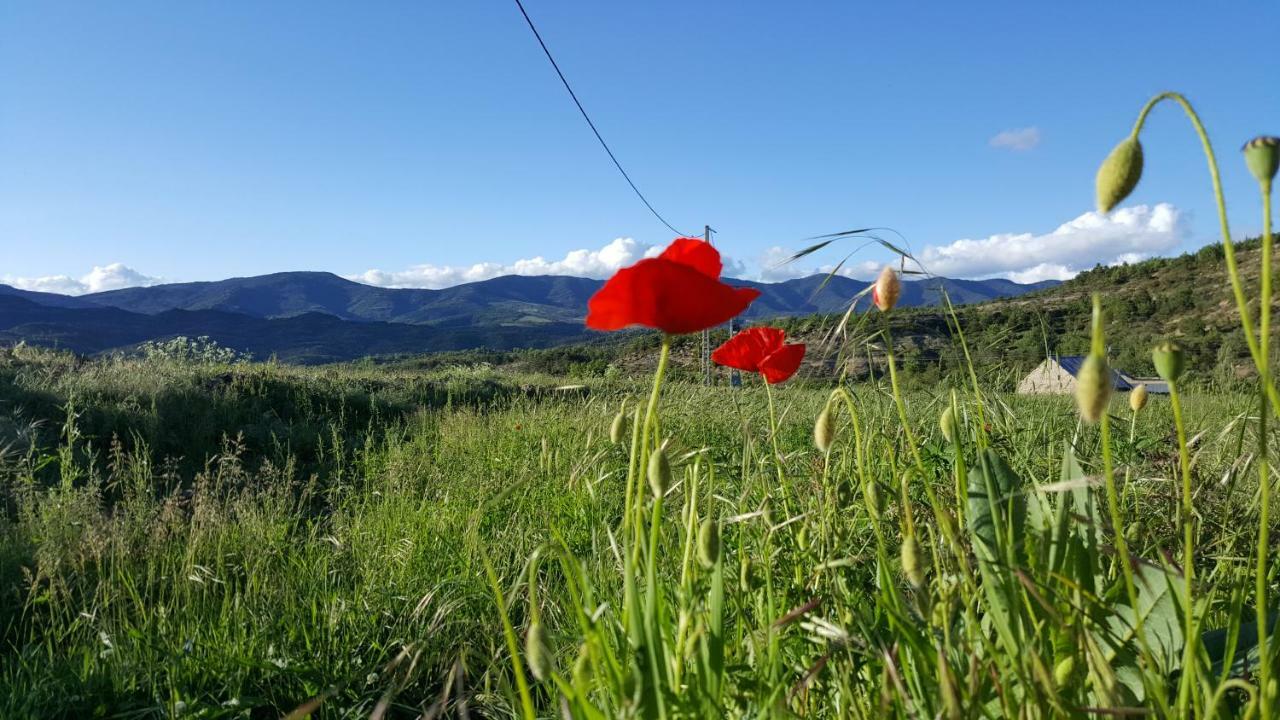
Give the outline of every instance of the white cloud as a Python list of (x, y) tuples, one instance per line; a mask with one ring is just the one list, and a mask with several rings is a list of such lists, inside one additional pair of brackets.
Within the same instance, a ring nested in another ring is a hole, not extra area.
[(55, 275), (36, 277), (21, 277), (3, 276), (3, 282), (19, 289), (73, 295), (80, 295), (137, 286), (150, 286), (162, 282), (161, 278), (145, 275), (119, 262), (101, 266), (96, 266), (88, 273), (78, 278), (67, 275)]
[(1171, 205), (1163, 203), (1153, 206), (1140, 205), (1123, 208), (1106, 215), (1090, 211), (1045, 234), (997, 234), (979, 240), (965, 239), (941, 246), (927, 246), (917, 257), (924, 268), (934, 275), (963, 278), (1006, 277), (1021, 282), (1049, 279), (1066, 279), (1097, 264), (1111, 265), (1137, 261), (1175, 250), (1181, 245), (1185, 232), (1180, 212)]
[(1041, 131), (1036, 127), (1032, 127), (1008, 129), (1000, 132), (990, 139), (988, 144), (992, 147), (1001, 148), (1022, 152), (1030, 150), (1041, 144)]
[[(562, 259), (550, 260), (540, 256), (503, 263), (485, 262), (462, 266), (425, 264), (414, 266), (402, 271), (369, 270), (357, 275), (349, 276), (351, 280), (381, 287), (435, 289), (507, 275), (562, 275), (602, 279), (608, 277), (618, 269), (632, 264), (643, 258), (657, 256), (666, 246), (641, 243), (631, 238), (618, 238), (596, 250), (581, 249), (569, 251)], [(742, 263), (729, 257), (723, 257), (725, 276), (740, 276), (747, 270)]]

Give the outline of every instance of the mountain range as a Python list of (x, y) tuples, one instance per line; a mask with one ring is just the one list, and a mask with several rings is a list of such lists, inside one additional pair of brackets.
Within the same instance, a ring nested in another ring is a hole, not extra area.
[[(78, 296), (29, 291), (0, 284), (0, 344), (20, 342), (59, 347), (86, 354), (128, 350), (143, 342), (180, 336), (207, 336), (225, 346), (288, 362), (315, 363), (349, 360), (367, 356), (478, 348), (546, 347), (596, 337), (582, 325), (588, 299), (603, 284), (600, 280), (562, 276), (507, 276), (435, 290), (383, 288), (362, 284), (325, 272), (286, 272), (253, 277), (130, 288)], [(842, 311), (869, 283), (840, 276), (817, 275), (774, 283), (728, 280), (732, 284), (754, 287), (763, 293), (744, 315), (747, 320)], [(1025, 285), (1002, 279), (975, 280), (931, 279), (904, 282), (902, 306), (938, 305), (944, 288), (954, 303), (963, 304), (1016, 296), (1055, 285), (1053, 281)]]

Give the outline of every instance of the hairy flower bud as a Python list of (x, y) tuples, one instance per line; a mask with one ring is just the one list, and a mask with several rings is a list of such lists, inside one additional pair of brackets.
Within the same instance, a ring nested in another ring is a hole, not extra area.
[(1148, 392), (1147, 387), (1143, 382), (1132, 389), (1129, 398), (1129, 403), (1132, 411), (1136, 413), (1142, 410), (1146, 405), (1148, 401)]
[(1076, 400), (1081, 417), (1088, 423), (1095, 423), (1099, 421), (1106, 410), (1109, 402), (1112, 389), (1111, 371), (1105, 358), (1097, 354), (1089, 354), (1083, 363), (1076, 377)]
[(828, 403), (821, 411), (817, 417), (814, 428), (814, 442), (816, 447), (825, 454), (830, 450), (834, 441), (835, 433), (835, 422), (830, 403)]
[(647, 478), (655, 497), (663, 497), (670, 486), (672, 473), (665, 449), (660, 447), (652, 452), (649, 459), (647, 471)]
[(615, 417), (611, 424), (609, 434), (611, 443), (616, 445), (621, 442), (624, 434), (626, 423), (626, 415), (625, 411), (620, 411)]
[(1185, 368), (1185, 356), (1180, 346), (1173, 342), (1166, 341), (1152, 350), (1152, 359), (1158, 375), (1163, 379), (1169, 382), (1176, 382), (1182, 374)]
[(921, 549), (917, 540), (913, 534), (909, 534), (904, 538), (901, 548), (901, 560), (904, 574), (913, 588), (920, 590), (924, 584), (924, 572), (920, 556)]
[(900, 296), (902, 287), (898, 273), (886, 265), (879, 275), (872, 288), (872, 296), (874, 304), (882, 311), (891, 310), (897, 303)]
[(719, 559), (721, 550), (720, 539), (720, 528), (718, 523), (709, 518), (703, 521), (700, 527), (698, 537), (698, 560), (707, 569), (713, 568)]
[(543, 681), (549, 678), (553, 669), (550, 650), (547, 646), (543, 626), (539, 620), (535, 620), (529, 625), (525, 640), (525, 653), (531, 673), (539, 681)]
[(949, 442), (953, 442), (955, 437), (956, 429), (956, 424), (953, 407), (949, 404), (944, 410), (939, 419), (939, 423), (941, 431), (945, 439)]
[(1242, 149), (1249, 170), (1262, 185), (1269, 185), (1275, 177), (1280, 166), (1280, 138), (1269, 136), (1259, 136), (1246, 143)]
[(1096, 188), (1097, 206), (1100, 212), (1107, 213), (1126, 198), (1138, 184), (1143, 170), (1143, 154), (1142, 147), (1136, 135), (1131, 135), (1116, 146), (1102, 163), (1096, 175)]

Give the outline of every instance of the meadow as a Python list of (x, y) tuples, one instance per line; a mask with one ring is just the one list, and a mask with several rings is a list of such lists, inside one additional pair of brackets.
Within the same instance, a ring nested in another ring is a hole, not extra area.
[[(938, 420), (952, 401), (950, 384), (907, 392), (904, 403), (924, 472), (915, 466), (887, 379), (845, 385), (859, 421), (839, 410), (830, 454), (814, 447), (814, 422), (836, 384), (814, 380), (776, 387), (776, 447), (764, 389), (669, 383), (658, 408), (674, 477), (656, 514), (647, 484), (628, 481), (633, 412), (618, 443), (609, 436), (620, 409), (642, 407), (650, 390), (642, 380), (618, 379), (559, 390), (556, 377), (508, 376), (479, 365), (415, 372), (363, 367), (303, 368), (165, 360), (95, 360), (21, 348), (0, 356), (4, 517), (0, 524), (0, 714), (4, 717), (271, 717), (296, 711), (321, 717), (520, 716), (523, 681), (537, 715), (618, 716), (642, 712), (645, 659), (633, 657), (625, 615), (624, 567), (649, 586), (668, 688), (662, 711), (673, 717), (724, 715), (1027, 717), (1086, 714), (1089, 707), (1152, 707), (1150, 670), (1137, 671), (1147, 642), (1162, 672), (1172, 672), (1182, 645), (1176, 591), (1179, 537), (1176, 442), (1168, 400), (1156, 397), (1133, 419), (1123, 396), (1113, 400), (1114, 454), (1127, 537), (1154, 595), (1143, 597), (1143, 635), (1124, 630), (1123, 589), (1099, 498), (1099, 430), (1080, 421), (1070, 398), (975, 394), (958, 378), (956, 444), (944, 439)], [(1255, 396), (1189, 393), (1184, 400), (1195, 486), (1197, 595), (1209, 646), (1233, 616), (1250, 618), (1243, 578), (1250, 577), (1258, 488), (1248, 449), (1256, 443)], [(979, 437), (1022, 479), (1029, 520), (1006, 610), (1017, 652), (1006, 646), (989, 610), (1000, 575), (980, 570), (957, 497), (955, 449), (970, 466), (980, 464)], [(1247, 621), (1237, 652), (1207, 646), (1204, 665), (1216, 675), (1247, 676)], [(1042, 534), (1062, 530), (1089, 543), (1066, 568)], [(538, 683), (530, 674), (526, 635), (535, 618), (544, 655)], [(1228, 687), (1214, 707), (1227, 717), (1244, 711), (1250, 693)], [(910, 514), (921, 563), (907, 572), (901, 551)], [(515, 640), (517, 670), (485, 566), (491, 566)], [(698, 542), (704, 518), (719, 523), (717, 553)], [(1049, 517), (1066, 497), (1086, 498), (1066, 519)]]

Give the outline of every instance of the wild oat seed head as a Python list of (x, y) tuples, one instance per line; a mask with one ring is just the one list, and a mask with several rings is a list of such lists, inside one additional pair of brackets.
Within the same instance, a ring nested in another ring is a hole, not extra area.
[(945, 439), (949, 442), (953, 442), (955, 437), (956, 428), (956, 424), (953, 407), (949, 404), (941, 414), (939, 421), (941, 431)]
[(879, 275), (873, 286), (873, 302), (882, 311), (888, 311), (895, 307), (899, 299), (902, 287), (898, 273), (889, 266), (885, 266)]
[(1147, 387), (1144, 383), (1140, 383), (1130, 392), (1129, 402), (1131, 409), (1134, 413), (1141, 411), (1146, 405), (1148, 401), (1148, 392)]
[(1091, 354), (1086, 358), (1077, 375), (1076, 400), (1081, 417), (1088, 423), (1096, 423), (1101, 419), (1107, 408), (1112, 390), (1112, 381), (1110, 369), (1106, 360), (1101, 355)]

